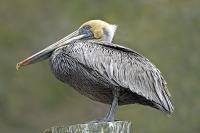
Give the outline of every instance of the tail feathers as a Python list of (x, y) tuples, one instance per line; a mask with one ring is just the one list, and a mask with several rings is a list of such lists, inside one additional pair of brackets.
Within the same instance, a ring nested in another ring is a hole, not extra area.
[(174, 108), (171, 102), (170, 97), (168, 93), (168, 91), (167, 93), (165, 89), (161, 92), (163, 93), (163, 97), (162, 101), (159, 102), (161, 103), (156, 103), (156, 107), (163, 112), (168, 113), (166, 114), (171, 114), (174, 110)]

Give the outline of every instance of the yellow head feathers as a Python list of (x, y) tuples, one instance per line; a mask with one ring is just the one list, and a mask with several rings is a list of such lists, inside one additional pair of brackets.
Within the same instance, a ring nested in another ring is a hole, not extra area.
[(111, 42), (114, 36), (117, 26), (115, 25), (113, 25), (101, 20), (91, 20), (87, 22), (82, 25), (81, 27), (85, 26), (89, 26), (91, 27), (90, 30), (93, 34), (95, 39), (98, 39), (102, 41), (109, 41)]

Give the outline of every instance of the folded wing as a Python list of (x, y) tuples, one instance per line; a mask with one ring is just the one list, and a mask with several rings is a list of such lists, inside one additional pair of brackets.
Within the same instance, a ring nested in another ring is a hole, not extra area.
[(122, 88), (130, 89), (132, 92), (144, 97), (149, 100), (154, 102), (156, 107), (161, 110), (167, 113), (173, 112), (173, 108), (172, 104), (170, 100), (170, 94), (167, 88), (166, 83), (159, 70), (146, 58), (134, 51), (128, 48), (107, 42), (103, 42), (99, 43), (90, 41), (82, 46), (83, 53), (82, 57), (79, 61), (88, 67), (93, 69), (100, 73), (104, 77), (111, 82), (117, 86), (124, 87)]

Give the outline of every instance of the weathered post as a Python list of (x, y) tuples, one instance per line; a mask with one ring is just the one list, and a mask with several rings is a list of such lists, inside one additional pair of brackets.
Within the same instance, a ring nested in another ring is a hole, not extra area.
[(67, 126), (58, 126), (52, 127), (48, 129), (45, 130), (44, 133), (131, 133), (131, 122), (125, 121), (115, 121), (113, 122), (105, 122), (93, 123), (79, 124)]

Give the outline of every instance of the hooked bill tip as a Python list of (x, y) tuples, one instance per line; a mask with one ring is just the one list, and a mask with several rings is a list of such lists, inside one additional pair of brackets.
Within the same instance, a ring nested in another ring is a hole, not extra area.
[(19, 70), (20, 68), (29, 64), (29, 58), (26, 59), (16, 64), (16, 69)]
[(21, 67), (20, 63), (17, 63), (16, 68), (16, 70), (19, 70)]

